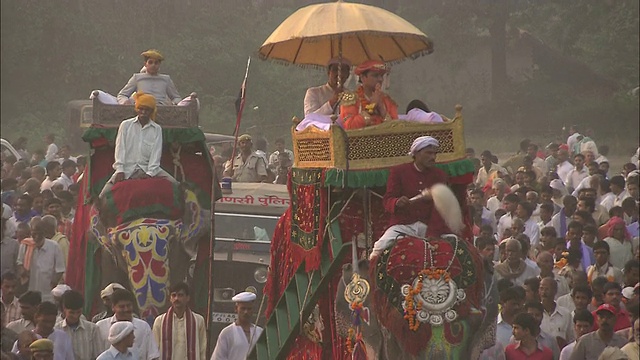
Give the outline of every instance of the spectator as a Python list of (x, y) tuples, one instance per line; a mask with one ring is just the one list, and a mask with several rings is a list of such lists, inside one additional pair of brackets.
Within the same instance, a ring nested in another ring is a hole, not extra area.
[(572, 164), (568, 161), (569, 156), (569, 152), (564, 149), (560, 149), (558, 153), (558, 163), (557, 167), (556, 172), (558, 176), (564, 183), (568, 177), (570, 172), (574, 168)]
[[(11, 216), (11, 211), (7, 204), (3, 204), (2, 215), (0, 222), (0, 234), (2, 235), (0, 239), (0, 254), (1, 258), (0, 269), (0, 274), (2, 277), (6, 273), (11, 272), (15, 272), (19, 246), (18, 242), (14, 239), (13, 239), (11, 234), (12, 230), (9, 225), (8, 221)], [(16, 232), (14, 228), (12, 232)]]
[(637, 259), (633, 259), (626, 262), (623, 270), (623, 274), (624, 274), (622, 283), (626, 287), (632, 287), (640, 282), (640, 261)]
[(572, 317), (577, 311), (584, 310), (588, 310), (588, 306), (590, 305), (592, 298), (592, 289), (587, 285), (579, 284), (574, 286), (569, 295), (568, 302), (565, 296), (558, 298), (557, 304), (567, 309), (572, 312)]
[(508, 279), (518, 286), (522, 286), (525, 280), (531, 277), (536, 277), (539, 273), (538, 269), (529, 265), (523, 260), (522, 253), (522, 246), (520, 242), (514, 239), (510, 239), (506, 241), (505, 251), (507, 256), (507, 260), (495, 266), (496, 276), (498, 280), (505, 278)]
[[(553, 255), (554, 253), (555, 245), (557, 237), (555, 229), (551, 226), (547, 226), (542, 228), (540, 232), (541, 234), (539, 251), (544, 252), (548, 252)], [(544, 207), (549, 204), (543, 204)]]
[(18, 350), (16, 354), (17, 354), (17, 359), (22, 360), (32, 360), (32, 354), (30, 349), (30, 345), (38, 339), (37, 335), (31, 331), (25, 331), (18, 334), (17, 346)]
[(45, 202), (45, 210), (46, 214), (54, 217), (57, 221), (57, 231), (61, 233), (69, 239), (71, 239), (72, 235), (73, 225), (71, 221), (66, 219), (62, 216), (62, 203), (60, 199), (56, 198), (53, 198)]
[[(550, 335), (540, 329), (541, 321), (542, 323), (544, 309), (541, 303), (537, 302), (533, 302), (525, 304), (525, 309), (526, 313), (533, 317), (535, 321), (537, 333), (535, 335), (537, 342), (550, 349), (551, 349), (553, 355), (553, 359), (558, 359), (560, 352), (556, 340)], [(514, 338), (512, 335), (511, 339), (511, 343), (514, 343)]]
[(21, 319), (21, 311), (18, 299), (15, 295), (15, 291), (17, 286), (17, 278), (15, 274), (11, 272), (8, 272), (2, 275), (0, 302), (5, 310), (4, 316), (2, 320), (2, 325), (5, 326), (9, 323)]
[(68, 190), (70, 185), (74, 184), (73, 176), (76, 172), (77, 168), (76, 163), (72, 160), (65, 160), (62, 164), (61, 169), (62, 167), (62, 172), (59, 178), (55, 180), (53, 185), (58, 184), (62, 185), (63, 190)]
[(555, 143), (551, 143), (546, 146), (546, 148), (548, 155), (545, 159), (545, 163), (547, 167), (547, 171), (552, 172), (556, 172), (557, 167), (558, 163), (559, 149), (559, 145)]
[(506, 182), (502, 179), (494, 179), (492, 183), (493, 196), (490, 197), (487, 201), (487, 207), (494, 215), (498, 209), (502, 209), (503, 205), (502, 204), (505, 194), (506, 188)]
[(192, 312), (188, 305), (190, 300), (189, 289), (188, 285), (182, 281), (170, 287), (170, 299), (172, 305), (166, 313), (161, 315), (156, 318), (153, 326), (153, 331), (156, 342), (160, 345), (160, 357), (163, 359), (181, 359), (206, 360), (207, 337), (204, 318), (200, 315)]
[(46, 215), (42, 217), (42, 222), (46, 224), (46, 229), (44, 234), (45, 238), (50, 239), (56, 243), (59, 247), (62, 252), (64, 259), (65, 264), (69, 263), (68, 262), (68, 258), (70, 243), (67, 237), (63, 234), (58, 231), (57, 221), (55, 217), (51, 215)]
[(132, 322), (134, 329), (134, 338), (133, 349), (139, 356), (139, 360), (152, 360), (160, 357), (160, 355), (150, 327), (145, 321), (133, 317), (133, 305), (135, 300), (132, 293), (126, 290), (120, 289), (115, 289), (111, 297), (114, 316), (98, 321), (97, 325), (100, 331), (104, 344), (105, 348), (110, 346), (114, 342), (110, 341), (110, 328), (118, 322), (125, 321)]
[(546, 174), (548, 171), (546, 162), (542, 158), (538, 157), (538, 153), (539, 149), (538, 145), (534, 144), (535, 143), (530, 143), (528, 146), (527, 151), (527, 155), (531, 158), (533, 162), (533, 166), (542, 174)]
[(120, 321), (113, 324), (109, 329), (108, 340), (110, 347), (99, 356), (96, 360), (136, 359), (140, 359), (138, 353), (134, 347), (135, 341), (135, 329), (133, 323), (129, 321)]
[(111, 283), (104, 288), (100, 293), (100, 296), (104, 306), (105, 310), (97, 314), (92, 318), (92, 322), (95, 323), (99, 322), (99, 321), (113, 316), (111, 297), (115, 289), (120, 289), (124, 290), (125, 288), (121, 285), (117, 283)]
[(610, 262), (610, 252), (608, 242), (600, 241), (594, 244), (593, 248), (595, 259), (595, 264), (588, 267), (587, 270), (587, 276), (589, 283), (596, 277), (605, 277), (608, 281), (613, 282), (622, 283), (623, 277), (621, 270), (613, 266)]
[(567, 309), (557, 305), (555, 301), (557, 290), (557, 284), (554, 278), (546, 277), (541, 280), (539, 292), (540, 298), (544, 309), (542, 322), (540, 326), (542, 330), (555, 338), (558, 344), (559, 348), (562, 348), (568, 343), (574, 340), (574, 336), (571, 324), (571, 312)]
[(43, 181), (40, 188), (41, 192), (45, 190), (51, 190), (52, 187), (55, 180), (59, 178), (62, 172), (62, 169), (60, 165), (57, 161), (49, 161), (46, 166), (47, 177)]
[(602, 304), (595, 312), (595, 317), (596, 321), (593, 325), (597, 325), (598, 330), (584, 335), (580, 339), (577, 343), (571, 355), (570, 360), (597, 360), (607, 346), (623, 347), (627, 343), (626, 339), (619, 335), (614, 333), (614, 326), (616, 322), (617, 309), (609, 304)]
[(637, 240), (633, 240), (633, 244), (624, 222), (624, 220), (620, 217), (612, 217), (606, 225), (607, 227), (607, 237), (603, 240), (608, 243), (610, 250), (610, 262), (619, 269), (623, 268), (625, 263), (633, 258), (638, 246)]
[[(541, 203), (539, 213), (540, 221), (538, 222), (538, 226), (541, 231), (541, 237), (543, 228), (548, 227), (552, 227), (552, 217), (554, 213), (554, 207), (552, 203)], [(555, 228), (554, 233), (555, 235)]]
[(525, 293), (525, 303), (532, 302), (539, 302), (540, 300), (539, 296), (540, 278), (536, 277), (532, 277), (525, 280), (523, 286)]
[(61, 301), (64, 314), (64, 319), (56, 323), (55, 327), (63, 331), (70, 337), (75, 360), (90, 360), (95, 359), (104, 351), (103, 342), (97, 325), (86, 320), (82, 319), (82, 309), (84, 304), (84, 300), (81, 294), (73, 290), (64, 292)]
[(35, 165), (31, 167), (31, 177), (34, 178), (39, 181), (39, 185), (40, 184), (45, 180), (46, 176), (46, 171), (45, 167), (37, 165)]
[(573, 321), (573, 330), (575, 334), (576, 340), (572, 342), (562, 349), (560, 356), (560, 360), (569, 360), (569, 359), (578, 340), (584, 335), (590, 332), (592, 328), (594, 323), (594, 319), (592, 314), (586, 309), (582, 309), (574, 312)]
[(502, 170), (502, 167), (492, 162), (493, 156), (489, 150), (486, 150), (481, 153), (481, 158), (482, 167), (478, 171), (475, 182), (476, 186), (481, 188), (485, 186), (492, 174)]
[[(603, 287), (603, 298), (604, 304), (611, 306), (615, 311), (614, 331), (622, 330), (631, 326), (631, 323), (629, 317), (629, 313), (625, 309), (621, 307), (621, 289), (619, 284), (614, 282), (607, 282)], [(599, 322), (594, 325), (594, 330), (598, 330)]]
[(506, 360), (534, 359), (547, 360), (552, 360), (554, 357), (552, 350), (538, 341), (537, 336), (539, 329), (533, 316), (526, 313), (521, 313), (516, 316), (513, 323), (513, 336), (516, 343), (509, 344), (505, 349), (505, 356)]
[(525, 201), (517, 204), (516, 212), (516, 216), (521, 219), (524, 223), (524, 232), (529, 238), (531, 247), (537, 248), (539, 246), (540, 238), (540, 229), (537, 223), (531, 217), (536, 206), (530, 203)]
[(48, 162), (54, 161), (57, 155), (58, 151), (58, 147), (55, 143), (55, 135), (51, 133), (46, 135), (45, 134), (44, 140), (47, 145), (47, 148), (46, 153), (44, 158)]
[(633, 331), (633, 341), (631, 341), (620, 349), (626, 354), (629, 359), (636, 359), (640, 358), (640, 319), (638, 319), (634, 322)]
[(275, 144), (276, 150), (270, 154), (269, 159), (269, 164), (268, 162), (269, 167), (272, 171), (276, 170), (279, 164), (279, 153), (285, 153), (291, 162), (294, 158), (293, 152), (291, 150), (285, 149), (285, 143), (283, 138), (279, 138), (275, 140)]
[(630, 197), (623, 200), (622, 204), (622, 208), (624, 212), (625, 218), (627, 224), (627, 230), (629, 233), (631, 238), (636, 238), (640, 236), (639, 222), (638, 211), (638, 204), (634, 198)]
[(588, 246), (593, 249), (595, 243), (598, 239), (597, 238), (597, 227), (592, 224), (588, 224), (583, 227), (583, 232), (582, 241)]
[(567, 226), (570, 222), (573, 215), (577, 208), (577, 199), (571, 195), (567, 195), (562, 198), (563, 207), (557, 214), (553, 216), (552, 221), (553, 226), (556, 230), (559, 237), (564, 237), (567, 232)]
[(1, 310), (0, 317), (0, 333), (1, 349), (3, 352), (10, 353), (12, 349), (14, 342), (17, 340), (18, 336), (15, 332), (7, 328), (5, 323), (6, 317), (6, 311), (3, 302), (0, 306)]
[(564, 182), (569, 192), (572, 192), (580, 184), (582, 180), (589, 176), (587, 168), (584, 166), (585, 162), (585, 156), (582, 154), (576, 154), (574, 157), (574, 169), (570, 170), (566, 178), (564, 179), (561, 178)]
[(32, 235), (35, 246), (31, 251), (30, 260), (26, 245), (21, 245), (17, 261), (18, 269), (21, 278), (28, 279), (28, 290), (39, 291), (45, 301), (53, 300), (50, 290), (58, 284), (66, 268), (63, 254), (59, 246), (53, 241), (44, 237), (47, 230), (47, 225), (40, 220), (32, 229)]
[(60, 210), (62, 218), (67, 221), (73, 223), (74, 218), (75, 214), (75, 202), (74, 197), (70, 191), (61, 191), (58, 196), (61, 202), (61, 206)]
[(517, 195), (513, 194), (509, 194), (504, 197), (503, 201), (504, 207), (507, 212), (506, 214), (499, 218), (497, 229), (499, 239), (504, 239), (504, 233), (505, 229), (510, 228), (513, 218), (516, 217), (515, 211), (519, 202)]
[[(73, 348), (71, 343), (71, 339), (66, 333), (61, 330), (54, 328), (57, 315), (57, 309), (56, 305), (50, 302), (42, 302), (38, 307), (35, 314), (35, 321), (36, 325), (34, 331), (38, 338), (50, 340), (53, 344), (53, 360), (74, 360)], [(30, 346), (33, 354), (35, 342)], [(18, 351), (17, 343), (14, 346), (14, 351)]]
[(23, 331), (32, 331), (35, 327), (34, 317), (37, 309), (41, 302), (41, 295), (39, 292), (27, 291), (18, 299), (21, 313), (21, 318), (17, 320), (8, 323), (6, 327), (20, 335)]
[(548, 277), (553, 279), (556, 283), (556, 293), (554, 299), (555, 301), (561, 296), (568, 294), (570, 291), (568, 283), (564, 276), (556, 276), (553, 271), (554, 264), (553, 257), (550, 252), (541, 252), (537, 257), (537, 266), (539, 267), (540, 271), (539, 279), (543, 279)]
[(610, 207), (617, 206), (621, 206), (623, 200), (629, 196), (628, 192), (625, 189), (625, 178), (620, 175), (615, 175), (610, 180), (610, 189), (614, 196), (612, 206)]
[(583, 226), (579, 222), (573, 221), (568, 225), (568, 230), (566, 234), (567, 248), (571, 253), (572, 250), (580, 254), (581, 261), (580, 265), (581, 271), (585, 271), (590, 266), (595, 263), (595, 258), (593, 253), (593, 249), (589, 248), (582, 240)]

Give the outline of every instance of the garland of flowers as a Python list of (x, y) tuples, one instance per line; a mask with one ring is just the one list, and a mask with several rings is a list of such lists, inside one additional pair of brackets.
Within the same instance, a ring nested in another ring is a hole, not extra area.
[(447, 283), (451, 280), (449, 272), (444, 269), (429, 268), (421, 270), (418, 276), (418, 281), (415, 287), (411, 286), (408, 293), (405, 297), (406, 306), (404, 318), (409, 322), (409, 328), (413, 331), (417, 331), (421, 322), (416, 321), (416, 313), (422, 309), (422, 303), (419, 302), (416, 304), (414, 297), (422, 292), (423, 285), (423, 281), (425, 277), (431, 280), (437, 280), (442, 279)]
[(354, 347), (354, 343), (356, 343), (363, 337), (360, 331), (360, 327), (363, 321), (362, 316), (362, 312), (364, 307), (362, 301), (353, 301), (350, 306), (352, 311), (351, 314), (352, 326), (348, 329), (348, 333), (346, 341), (346, 345), (348, 353), (353, 353)]
[(569, 253), (565, 251), (566, 252), (562, 252), (562, 256), (561, 259), (554, 263), (554, 267), (558, 269), (562, 269), (566, 266), (568, 262), (567, 258), (569, 254)]

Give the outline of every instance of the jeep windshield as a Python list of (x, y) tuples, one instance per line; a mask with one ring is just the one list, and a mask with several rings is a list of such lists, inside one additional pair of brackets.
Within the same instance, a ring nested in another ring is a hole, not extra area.
[(216, 213), (215, 218), (215, 234), (217, 240), (238, 241), (249, 241), (270, 242), (272, 236), (277, 224), (279, 216), (231, 213)]

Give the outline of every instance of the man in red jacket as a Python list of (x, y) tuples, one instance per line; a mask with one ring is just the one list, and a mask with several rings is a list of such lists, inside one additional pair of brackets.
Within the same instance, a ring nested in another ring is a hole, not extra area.
[(409, 153), (413, 158), (413, 162), (399, 165), (391, 168), (387, 183), (387, 189), (383, 199), (384, 208), (390, 215), (389, 227), (379, 240), (375, 244), (371, 256), (380, 255), (386, 248), (391, 247), (398, 235), (405, 234), (418, 237), (435, 236), (450, 232), (440, 214), (436, 211), (431, 197), (427, 190), (437, 183), (447, 184), (447, 176), (444, 171), (434, 167), (439, 144), (435, 138), (428, 136), (422, 136), (414, 140)]

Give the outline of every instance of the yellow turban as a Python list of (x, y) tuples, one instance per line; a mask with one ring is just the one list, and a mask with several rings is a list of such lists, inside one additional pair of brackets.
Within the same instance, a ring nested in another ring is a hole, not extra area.
[(159, 60), (157, 61), (162, 61), (165, 59), (164, 58), (160, 52), (154, 49), (151, 49), (141, 53), (141, 56), (146, 59), (145, 60), (149, 58)]
[(151, 95), (146, 94), (139, 92), (138, 92), (135, 97), (135, 109), (138, 110), (140, 106), (145, 106), (150, 108), (153, 109), (150, 117), (153, 121), (154, 120), (157, 112), (156, 102), (155, 98)]

